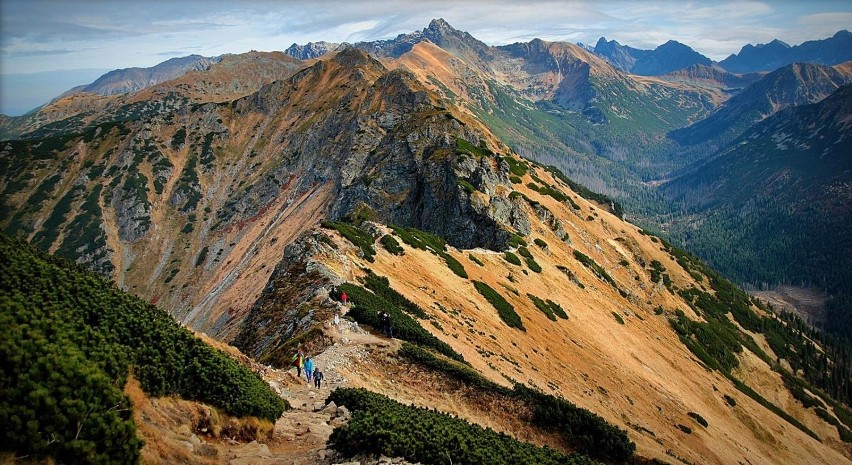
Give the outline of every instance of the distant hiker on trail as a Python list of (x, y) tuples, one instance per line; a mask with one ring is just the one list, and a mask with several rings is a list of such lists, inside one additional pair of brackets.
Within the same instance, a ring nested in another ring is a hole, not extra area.
[(323, 373), (320, 371), (318, 367), (316, 367), (313, 372), (313, 376), (316, 389), (320, 389), (322, 380), (324, 377)]
[(340, 314), (338, 310), (335, 310), (333, 320), (334, 326), (339, 329), (340, 318)]
[(344, 291), (341, 295), (341, 301), (345, 306), (347, 303), (348, 297), (346, 293)]
[(313, 360), (309, 357), (305, 360), (304, 365), (304, 367), (308, 383), (310, 384), (312, 375), (313, 374), (314, 366)]
[(392, 323), (389, 314), (385, 312), (379, 312), (379, 317), (381, 329), (389, 338), (392, 338)]
[(292, 357), (291, 364), (297, 368), (297, 377), (301, 377), (301, 372), (302, 366), (304, 362), (304, 354), (302, 350), (303, 349), (299, 349), (296, 354)]

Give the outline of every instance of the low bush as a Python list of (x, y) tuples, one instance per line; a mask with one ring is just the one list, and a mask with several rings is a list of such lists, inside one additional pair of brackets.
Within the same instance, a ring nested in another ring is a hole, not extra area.
[(609, 424), (605, 419), (564, 399), (544, 394), (520, 384), (516, 384), (514, 389), (518, 398), (532, 405), (534, 413), (532, 423), (546, 430), (559, 432), (570, 446), (594, 457), (613, 462), (623, 462), (632, 457), (636, 447), (634, 443), (630, 441), (626, 431)]
[(404, 296), (390, 287), (389, 281), (387, 277), (377, 275), (370, 270), (364, 280), (365, 287), (389, 302), (395, 305), (402, 310), (418, 318), (425, 319), (429, 317), (422, 308), (408, 299)]
[(360, 248), (365, 259), (373, 263), (376, 252), (373, 246), (374, 238), (369, 234), (349, 223), (339, 222), (324, 221), (320, 224), (323, 228), (335, 230), (354, 245)]
[(694, 419), (694, 420), (702, 426), (706, 428), (709, 426), (708, 422), (699, 414), (695, 412), (688, 412), (688, 414), (687, 415)]
[(514, 401), (521, 402), (532, 410), (532, 417), (523, 419), (534, 426), (550, 432), (558, 433), (566, 447), (578, 450), (593, 457), (612, 462), (624, 462), (629, 460), (635, 451), (635, 444), (629, 440), (626, 432), (608, 423), (603, 418), (564, 399), (543, 393), (520, 384), (515, 384), (512, 389), (505, 388), (484, 378), (476, 371), (440, 357), (420, 348), (403, 346), (400, 352), (404, 357), (414, 362), (443, 373), (479, 390), (495, 394)]
[(607, 272), (590, 257), (577, 250), (573, 250), (573, 256), (585, 266), (590, 269), (599, 277), (610, 284), (610, 285), (621, 293), (622, 292), (617, 283)]
[(502, 320), (509, 326), (515, 328), (526, 331), (520, 317), (515, 311), (513, 306), (508, 302), (496, 291), (485, 283), (478, 281), (472, 281), (478, 292), (490, 303), (494, 306)]
[(613, 311), (611, 313), (617, 322), (622, 325), (625, 325), (625, 322), (621, 315)]
[(462, 278), (467, 279), (468, 277), (463, 265), (446, 251), (446, 241), (441, 237), (413, 228), (405, 228), (397, 226), (391, 226), (395, 234), (401, 238), (405, 243), (413, 247), (423, 250), (427, 250), (443, 258), (450, 269), (453, 273)]
[(326, 401), (345, 406), (352, 412), (352, 419), (345, 425), (335, 428), (329, 439), (329, 445), (336, 450), (350, 454), (364, 454), (403, 457), (408, 461), (429, 464), (440, 464), (451, 463), (508, 465), (521, 464), (594, 464), (592, 460), (582, 455), (567, 456), (551, 449), (521, 442), (507, 435), (434, 410), (404, 405), (381, 395), (361, 389), (337, 388)]
[(394, 255), (404, 255), (404, 250), (399, 243), (392, 235), (386, 234), (380, 240), (381, 243), (386, 250), (390, 253)]
[[(528, 166), (524, 161), (519, 162), (512, 157), (508, 156), (503, 158), (509, 165), (511, 174), (518, 177), (522, 177), (527, 174), (528, 170)], [(519, 178), (517, 183), (521, 182)]]
[(459, 361), (463, 362), (464, 358), (445, 343), (441, 341), (423, 328), (419, 323), (385, 298), (359, 286), (351, 283), (345, 283), (338, 286), (338, 290), (347, 293), (352, 306), (348, 314), (358, 322), (372, 326), (376, 328), (381, 328), (381, 322), (378, 315), (379, 311), (389, 314), (392, 323), (394, 336), (400, 339), (431, 348), (442, 354)]
[(552, 321), (556, 321), (557, 320), (556, 316), (553, 311), (547, 303), (538, 297), (529, 293), (528, 292), (527, 296), (541, 312), (545, 314), (546, 317)]
[(533, 259), (531, 258), (527, 258), (526, 257), (525, 262), (530, 270), (539, 274), (542, 270), (541, 266)]
[(288, 406), (261, 378), (226, 355), (205, 344), (160, 309), (136, 297), (125, 294), (99, 276), (72, 263), (37, 251), (25, 243), (0, 235), (0, 332), (0, 443), (4, 449), (39, 458), (52, 457), (60, 463), (134, 463), (138, 461), (141, 442), (136, 438), (131, 405), (122, 390), (131, 368), (146, 394), (156, 397), (172, 395), (208, 403), (236, 416), (250, 415), (275, 421)]
[(519, 257), (513, 253), (506, 251), (508, 252), (504, 252), (504, 259), (508, 262), (512, 264), (517, 266), (521, 266), (523, 264), (522, 263)]
[(469, 253), (468, 257), (471, 261), (481, 267), (483, 267), (485, 266), (483, 262), (473, 255)]

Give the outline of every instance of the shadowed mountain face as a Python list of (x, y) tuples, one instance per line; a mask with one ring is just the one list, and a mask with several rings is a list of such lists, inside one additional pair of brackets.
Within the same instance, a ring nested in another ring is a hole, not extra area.
[(682, 143), (690, 145), (708, 142), (727, 141), (740, 134), (753, 124), (789, 106), (818, 102), (852, 79), (849, 73), (830, 67), (812, 64), (796, 63), (779, 69), (768, 74), (729, 100), (709, 117), (683, 129), (672, 131), (672, 137)]
[(770, 71), (795, 62), (807, 62), (830, 66), (852, 60), (852, 34), (845, 29), (836, 33), (833, 37), (820, 40), (808, 41), (796, 46), (791, 46), (777, 39), (767, 44), (760, 44), (756, 46), (749, 44), (743, 47), (738, 54), (733, 54), (718, 64), (727, 70), (736, 73), (744, 73), (760, 71)]

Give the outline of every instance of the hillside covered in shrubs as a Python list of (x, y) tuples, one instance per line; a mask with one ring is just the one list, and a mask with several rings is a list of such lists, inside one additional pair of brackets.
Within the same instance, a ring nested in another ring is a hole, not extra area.
[(148, 396), (174, 395), (211, 404), (235, 416), (254, 416), (274, 422), (288, 406), (259, 377), (229, 357), (201, 341), (158, 308), (123, 292), (97, 275), (67, 261), (44, 254), (25, 243), (2, 235), (0, 239), (0, 425), (0, 449), (35, 458), (51, 457), (60, 463), (138, 463), (141, 445), (132, 418), (132, 405), (122, 390), (130, 374), (137, 377)]

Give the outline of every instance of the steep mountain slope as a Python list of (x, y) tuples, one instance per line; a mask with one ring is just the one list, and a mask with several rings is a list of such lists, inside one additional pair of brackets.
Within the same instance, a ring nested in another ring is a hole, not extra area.
[(602, 36), (596, 44), (593, 50), (595, 54), (605, 59), (618, 69), (633, 74), (649, 76), (662, 75), (681, 69), (696, 65), (710, 66), (713, 62), (708, 58), (695, 51), (688, 46), (671, 39), (653, 50), (643, 50), (619, 44), (616, 40), (608, 41)]
[(803, 63), (796, 63), (779, 69), (768, 74), (729, 100), (710, 116), (688, 127), (673, 131), (670, 136), (683, 144), (691, 145), (709, 142), (722, 146), (740, 134), (753, 124), (791, 105), (798, 105), (818, 102), (852, 79), (852, 75), (832, 67)]
[[(456, 176), (492, 176), (488, 166), (472, 160), (461, 166), (451, 155), (463, 139), (474, 151), (487, 131), (469, 118), (445, 109), (405, 71), (390, 71), (362, 52), (352, 48), (232, 103), (196, 105), (184, 100), (140, 120), (103, 124), (80, 134), (69, 134), (42, 141), (5, 142), (2, 155), (10, 167), (3, 177), (3, 228), (11, 234), (25, 234), (41, 247), (84, 262), (113, 277), (118, 284), (167, 307), (194, 326), (213, 332), (222, 331), (233, 315), (245, 312), (263, 287), (284, 247), (300, 232), (327, 216), (334, 218), (357, 213), (400, 224), (428, 228), (466, 246), (494, 246), (505, 241), (506, 233), (490, 223), (490, 216), (511, 216), (517, 207), (509, 201), (474, 207), (460, 200)], [(32, 159), (43, 160), (44, 165), (31, 166)]]
[(720, 62), (719, 65), (731, 72), (738, 73), (744, 73), (760, 71), (770, 71), (797, 62), (813, 63), (830, 66), (852, 60), (852, 33), (846, 30), (837, 32), (833, 37), (820, 40), (808, 41), (792, 47), (777, 39), (767, 44), (760, 44), (756, 46), (749, 44), (745, 45), (738, 54), (733, 54)]
[[(848, 283), (852, 282), (847, 267), (837, 265), (852, 260), (849, 207), (852, 203), (849, 190), (852, 146), (849, 138), (852, 96), (852, 88), (848, 83), (818, 103), (787, 108), (753, 126), (718, 155), (686, 174), (666, 184), (663, 190), (674, 199), (683, 203), (697, 216), (688, 216), (672, 225), (673, 232), (727, 274), (746, 283), (811, 283), (830, 289), (834, 294), (852, 295)], [(839, 334), (850, 334), (852, 317), (838, 306), (831, 328)], [(717, 247), (722, 237), (737, 244), (738, 253), (728, 253)]]
[[(848, 460), (825, 444), (842, 450), (836, 429), (820, 420), (813, 409), (804, 409), (785, 388), (780, 368), (773, 372), (775, 341), (767, 343), (754, 321), (777, 319), (754, 307), (740, 290), (731, 294), (724, 281), (684, 255), (577, 196), (542, 168), (532, 168), (511, 186), (511, 197), (521, 199), (530, 221), (530, 233), (515, 241), (517, 257), (484, 249), (441, 249), (441, 243), (417, 232), (368, 223), (361, 226), (381, 241), (368, 253), (363, 242), (340, 224), (307, 233), (289, 247), (269, 286), (251, 312), (234, 342), (249, 354), (273, 364), (286, 364), (297, 343), (317, 353), (330, 343), (323, 338), (322, 322), (333, 309), (316, 305), (331, 286), (348, 293), (354, 307), (348, 314), (363, 324), (379, 327), (376, 310), (391, 312), (396, 337), (457, 354), (492, 382), (503, 386), (518, 381), (543, 392), (564, 397), (627, 430), (640, 456), (700, 463), (731, 463), (747, 459), (752, 463)], [(428, 390), (408, 381), (410, 370), (387, 358), (359, 383), (407, 404), (434, 405)], [(477, 407), (467, 407), (465, 398), (477, 395), (454, 387), (443, 400), (464, 418), (483, 420)], [(738, 352), (728, 352), (730, 368), (718, 368), (715, 359), (727, 350), (714, 345), (731, 329)], [(496, 198), (485, 185), (473, 182), (471, 199), (485, 202)], [(695, 333), (678, 338), (677, 325), (694, 319)], [(759, 405), (775, 404), (792, 416), (785, 420)], [(439, 341), (415, 335), (419, 325)], [(781, 323), (765, 336), (774, 338), (785, 326)], [(696, 340), (715, 354), (710, 356), (694, 346)], [(760, 394), (731, 383), (740, 379)], [(730, 299), (713, 311), (714, 299)], [(479, 397), (487, 397), (493, 388), (482, 387)], [(811, 429), (824, 443), (806, 435)], [(375, 275), (388, 277), (385, 285)], [(801, 422), (799, 429), (787, 421)], [(332, 230), (339, 229), (349, 240)]]

